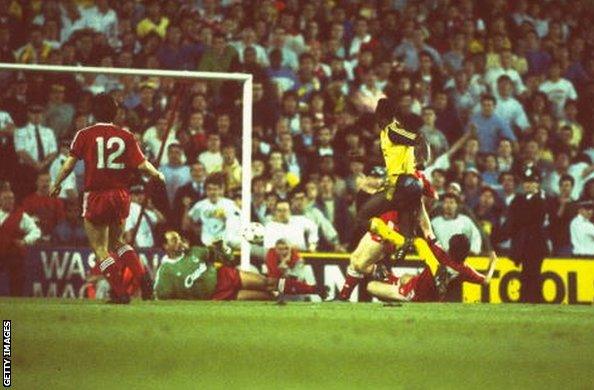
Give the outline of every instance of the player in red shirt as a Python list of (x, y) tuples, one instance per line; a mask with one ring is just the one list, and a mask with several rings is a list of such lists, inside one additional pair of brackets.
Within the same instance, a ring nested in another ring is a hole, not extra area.
[(383, 300), (392, 301), (403, 301), (424, 302), (441, 301), (446, 293), (448, 285), (452, 280), (457, 279), (477, 284), (489, 284), (494, 270), (495, 262), (491, 263), (486, 276), (479, 273), (471, 267), (463, 263), (469, 253), (470, 244), (468, 238), (462, 234), (456, 234), (449, 240), (449, 253), (445, 252), (434, 239), (429, 243), (429, 247), (438, 263), (432, 262), (430, 257), (424, 258), (427, 263), (424, 270), (418, 275), (405, 274), (398, 278), (389, 271), (381, 281), (372, 281), (368, 283), (367, 290), (370, 294)]
[(127, 244), (123, 238), (124, 222), (129, 213), (130, 203), (129, 186), (136, 170), (164, 183), (164, 177), (144, 156), (132, 133), (113, 124), (118, 107), (114, 99), (106, 94), (99, 94), (93, 100), (93, 115), (97, 123), (77, 132), (72, 142), (69, 156), (62, 167), (51, 191), (52, 196), (58, 196), (63, 181), (72, 171), (78, 159), (83, 159), (85, 164), (85, 189), (83, 201), (83, 210), (84, 224), (90, 244), (98, 260), (100, 270), (109, 282), (114, 292), (113, 303), (128, 303), (130, 299), (121, 282), (120, 274), (124, 267), (129, 267), (137, 278), (143, 278), (144, 270), (133, 247)]

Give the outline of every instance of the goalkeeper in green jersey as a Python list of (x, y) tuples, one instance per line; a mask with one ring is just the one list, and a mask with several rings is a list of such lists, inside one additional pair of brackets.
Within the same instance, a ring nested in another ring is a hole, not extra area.
[(160, 300), (173, 299), (216, 300), (268, 300), (273, 298), (275, 292), (287, 294), (315, 294), (319, 293), (316, 286), (309, 285), (293, 278), (271, 278), (252, 272), (241, 271), (235, 268), (236, 264), (231, 250), (220, 241), (206, 247), (190, 247), (180, 234), (174, 231), (167, 231), (164, 236), (164, 248), (166, 255), (156, 274), (154, 289), (156, 298)]

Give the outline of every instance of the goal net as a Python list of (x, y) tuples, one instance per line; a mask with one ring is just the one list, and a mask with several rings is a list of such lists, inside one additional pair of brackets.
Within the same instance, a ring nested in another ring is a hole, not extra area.
[[(43, 118), (42, 126), (51, 129), (55, 138), (53, 142), (47, 134), (42, 137), (14, 137), (17, 165), (23, 163), (22, 158), (37, 160), (29, 161), (35, 168), (32, 172), (51, 168), (45, 159), (53, 153), (60, 155), (60, 144), (64, 147), (79, 129), (93, 123), (90, 104), (92, 96), (102, 92), (110, 93), (120, 102), (120, 112), (115, 123), (132, 131), (142, 143), (148, 158), (157, 166), (167, 163), (169, 144), (176, 143), (182, 144), (181, 157), (184, 164), (192, 165), (204, 150), (207, 143), (206, 132), (211, 127), (228, 131), (222, 138), (237, 145), (235, 152), (241, 155), (241, 215), (236, 224), (232, 240), (236, 249), (241, 249), (241, 269), (250, 267), (250, 244), (241, 233), (250, 224), (252, 139), (252, 74), (185, 71), (20, 64), (0, 63), (0, 82), (4, 95), (0, 129), (15, 132), (29, 123), (31, 111), (41, 111)], [(159, 219), (166, 217), (168, 226), (181, 226), (179, 207), (189, 207), (188, 200), (175, 198), (175, 191), (188, 182), (187, 169), (184, 175), (175, 177), (167, 183), (165, 199), (159, 200), (164, 204), (158, 205), (145, 201), (132, 230), (136, 237), (145, 207), (159, 206)], [(22, 191), (32, 190), (31, 177), (15, 177), (14, 181)], [(221, 170), (220, 157), (208, 156), (217, 161), (205, 166), (207, 174)], [(19, 152), (28, 151), (29, 158)], [(106, 163), (114, 156), (106, 155)], [(215, 108), (208, 104), (216, 101)], [(227, 120), (219, 120), (222, 115)], [(65, 193), (59, 196), (72, 196)]]

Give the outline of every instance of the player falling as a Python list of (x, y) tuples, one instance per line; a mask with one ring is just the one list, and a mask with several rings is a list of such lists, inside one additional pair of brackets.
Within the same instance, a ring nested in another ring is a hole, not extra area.
[(407, 239), (405, 246), (399, 252), (399, 257), (403, 258), (406, 251), (411, 244), (415, 229), (420, 223), (423, 230), (431, 230), (425, 210), (421, 206), (424, 185), (417, 171), (416, 151), (423, 142), (415, 123), (406, 115), (398, 115), (391, 102), (387, 98), (379, 99), (374, 115), (376, 124), (380, 129), (380, 144), (386, 167), (386, 178), (382, 188), (370, 196), (359, 209), (355, 221), (355, 230), (352, 238), (350, 264), (347, 270), (347, 277), (338, 299), (347, 300), (356, 285), (367, 275), (371, 273), (375, 262), (379, 261), (382, 251), (381, 245), (376, 245), (372, 237), (368, 234), (371, 218), (397, 212), (399, 229)]
[(69, 156), (63, 165), (51, 190), (52, 197), (60, 193), (62, 181), (72, 172), (77, 160), (82, 159), (85, 165), (83, 211), (84, 225), (90, 245), (95, 254), (101, 272), (110, 283), (113, 293), (112, 303), (129, 303), (130, 299), (123, 286), (120, 275), (123, 268), (128, 267), (139, 285), (146, 284), (145, 271), (134, 248), (125, 242), (123, 236), (125, 220), (129, 214), (130, 202), (129, 186), (136, 170), (154, 179), (164, 182), (164, 176), (146, 159), (132, 133), (117, 126), (112, 123), (116, 116), (118, 105), (112, 97), (106, 94), (98, 94), (93, 101), (93, 115), (97, 123), (78, 131), (72, 142)]
[[(395, 247), (393, 243), (385, 240), (377, 234), (367, 231), (359, 241), (355, 249), (350, 256), (350, 263), (347, 269), (347, 275), (343, 286), (338, 296), (339, 300), (345, 301), (349, 299), (353, 291), (365, 278), (371, 276), (376, 269), (376, 265), (380, 262), (384, 262), (387, 257), (396, 251), (400, 252), (396, 259), (403, 260), (405, 248), (403, 243)], [(422, 199), (418, 223), (423, 236), (430, 240), (434, 240), (435, 238), (428, 215)], [(422, 194), (425, 198), (437, 199), (437, 194), (427, 179), (421, 171), (415, 171), (415, 176), (421, 181), (423, 189)], [(399, 213), (396, 211), (388, 211), (380, 215), (379, 218), (392, 228), (396, 229), (399, 224)], [(368, 198), (377, 191), (377, 182), (374, 186), (363, 186), (361, 190), (357, 193), (357, 198), (363, 200)], [(373, 181), (377, 179), (370, 177), (369, 180)]]
[[(424, 270), (418, 275), (407, 274), (397, 277), (388, 271), (381, 280), (368, 282), (367, 291), (372, 295), (387, 301), (408, 301), (421, 302), (442, 301), (451, 282), (455, 279), (472, 283), (488, 285), (494, 272), (496, 261), (491, 261), (486, 275), (483, 275), (464, 263), (469, 253), (470, 245), (468, 238), (461, 234), (456, 234), (450, 238), (448, 252), (442, 249), (435, 239), (428, 243), (419, 238), (415, 239), (415, 245), (419, 250), (420, 257), (424, 259), (426, 264)], [(396, 246), (401, 245), (405, 240), (403, 236), (387, 225), (381, 219), (373, 218), (371, 225), (371, 231)]]
[(272, 300), (275, 292), (286, 294), (318, 294), (322, 291), (315, 286), (309, 285), (294, 278), (287, 277), (279, 278), (268, 277), (252, 272), (241, 271), (236, 268), (236, 261), (230, 249), (224, 245), (222, 241), (216, 241), (213, 245), (189, 247), (188, 243), (175, 231), (165, 232), (163, 245), (166, 255), (156, 274), (154, 291), (157, 299), (161, 300), (174, 299), (203, 300)]

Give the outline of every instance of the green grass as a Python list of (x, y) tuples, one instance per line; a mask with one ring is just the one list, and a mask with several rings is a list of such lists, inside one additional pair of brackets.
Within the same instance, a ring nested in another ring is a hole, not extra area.
[(111, 388), (157, 388), (234, 389), (257, 388), (287, 389), (308, 388), (342, 389), (359, 388), (539, 388), (594, 388), (594, 308), (590, 306), (463, 305), (459, 304), (406, 304), (400, 307), (385, 307), (380, 304), (321, 303), (276, 305), (272, 303), (217, 302), (135, 302), (129, 306), (112, 306), (90, 301), (31, 299), (2, 299), (0, 303), (0, 317), (13, 320), (13, 386), (18, 389)]

